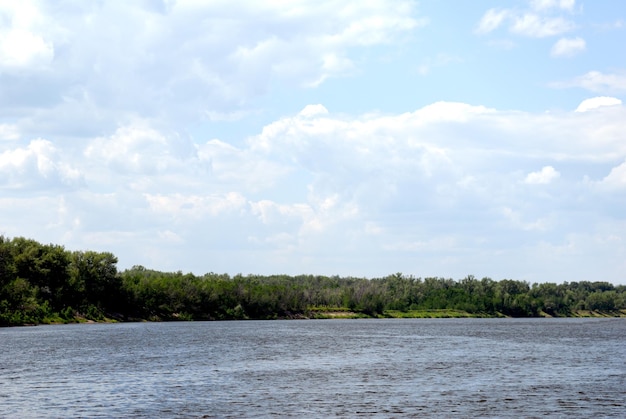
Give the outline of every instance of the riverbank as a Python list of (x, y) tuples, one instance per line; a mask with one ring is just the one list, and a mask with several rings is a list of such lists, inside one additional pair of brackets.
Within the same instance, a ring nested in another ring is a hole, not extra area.
[[(508, 316), (501, 313), (472, 313), (460, 310), (445, 309), (413, 310), (404, 311), (396, 310), (386, 310), (381, 314), (371, 314), (354, 311), (344, 307), (326, 307), (322, 308), (313, 308), (304, 313), (293, 313), (286, 316), (279, 316), (272, 318), (253, 318), (247, 317), (219, 319), (194, 319), (202, 321), (241, 320), (281, 320), (334, 319), (370, 319), (374, 318), (401, 319), (411, 318), (415, 319), (460, 318), (529, 318), (523, 317)], [(103, 316), (97, 319), (91, 319), (81, 315), (70, 318), (62, 318), (58, 316), (43, 319), (39, 324), (46, 325), (51, 325), (87, 323), (111, 323), (146, 322), (195, 321), (187, 316), (174, 314), (169, 318), (163, 318), (156, 316), (148, 318), (139, 318), (135, 317), (125, 318), (120, 315), (114, 314), (107, 316)], [(626, 318), (626, 309), (610, 311), (588, 310), (576, 310), (566, 315), (553, 316), (545, 312), (541, 312), (532, 318)], [(13, 326), (35, 326), (38, 324), (27, 323)]]
[[(354, 319), (377, 318), (490, 318), (515, 318), (512, 316), (507, 316), (501, 313), (489, 314), (491, 313), (470, 313), (465, 311), (444, 309), (438, 310), (411, 310), (407, 311), (391, 310), (387, 310), (380, 314), (369, 314), (361, 312), (352, 311), (345, 308), (337, 307), (332, 309), (320, 310), (312, 310), (305, 314), (294, 314), (282, 317), (277, 317), (274, 319), (289, 320), (314, 319)], [(556, 317), (563, 318), (626, 318), (626, 309), (621, 310), (607, 311), (577, 310), (566, 316), (553, 316), (542, 312), (535, 318), (552, 318)], [(99, 322), (123, 322), (124, 320), (112, 318), (105, 318)], [(152, 319), (131, 319), (127, 321), (165, 321), (162, 319), (154, 318)], [(93, 322), (95, 321), (81, 318), (77, 322)], [(177, 317), (172, 321), (184, 321), (187, 319)], [(243, 320), (260, 320), (258, 319), (244, 318)]]
[[(340, 309), (338, 310), (316, 311), (311, 318), (320, 319), (345, 319), (368, 318), (511, 318), (514, 316), (508, 316), (501, 313), (470, 313), (465, 311), (445, 309), (439, 310), (410, 310), (406, 311), (392, 310), (386, 310), (382, 314), (370, 315), (363, 313)], [(581, 318), (626, 317), (626, 309), (611, 311), (576, 310), (566, 316), (565, 315), (553, 316), (544, 312), (540, 312), (537, 318), (550, 318), (554, 317)]]

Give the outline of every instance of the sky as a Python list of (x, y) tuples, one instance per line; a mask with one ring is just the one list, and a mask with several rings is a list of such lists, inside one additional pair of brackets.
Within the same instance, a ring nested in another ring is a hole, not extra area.
[(242, 274), (308, 274), (378, 277), (398, 272), (419, 277), (516, 279), (531, 282), (607, 281), (626, 285), (626, 2), (610, 0), (475, 0), (471, 1), (347, 0), (202, 1), (198, 0), (78, 1), (0, 0), (0, 235), (62, 245), (69, 250), (109, 251), (119, 257), (119, 270), (138, 265), (163, 271)]

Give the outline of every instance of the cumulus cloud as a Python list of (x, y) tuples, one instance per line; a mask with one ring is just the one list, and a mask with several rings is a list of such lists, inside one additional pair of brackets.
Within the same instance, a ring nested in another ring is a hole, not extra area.
[(541, 170), (536, 172), (532, 172), (527, 175), (525, 179), (525, 183), (532, 184), (547, 184), (558, 178), (561, 174), (551, 166), (544, 166)]
[(3, 2), (0, 6), (0, 16), (2, 20), (10, 24), (0, 26), (0, 69), (5, 73), (25, 72), (36, 71), (48, 67), (54, 57), (54, 46), (50, 40), (45, 39), (47, 23), (33, 2), (27, 0), (22, 2)]
[(584, 112), (595, 109), (607, 106), (616, 106), (622, 104), (622, 100), (612, 97), (601, 96), (583, 100), (579, 105), (576, 110), (576, 112)]
[(622, 189), (626, 188), (626, 160), (625, 162), (611, 169), (610, 173), (605, 177), (604, 177), (600, 183), (601, 187), (606, 187), (610, 189)]
[(82, 174), (69, 163), (63, 161), (60, 156), (59, 150), (49, 141), (42, 139), (31, 140), (27, 146), (10, 149), (0, 153), (0, 187), (11, 189), (24, 189), (55, 188), (77, 184), (81, 182)]
[[(427, 263), (427, 255), (446, 249), (446, 254), (464, 254), (469, 247), (488, 256), (512, 246), (506, 234), (521, 230), (537, 241), (561, 237), (580, 220), (562, 211), (575, 204), (584, 215), (595, 212), (589, 193), (609, 194), (623, 186), (623, 166), (614, 167), (616, 159), (626, 160), (625, 130), (626, 114), (623, 106), (599, 107), (592, 112), (535, 113), (510, 112), (462, 103), (438, 102), (410, 112), (394, 114), (337, 115), (320, 103), (307, 106), (301, 111), (269, 123), (257, 134), (236, 146), (215, 138), (197, 146), (179, 135), (142, 119), (122, 126), (108, 136), (95, 137), (81, 147), (74, 144), (57, 145), (45, 140), (34, 140), (25, 146), (4, 142), (9, 146), (0, 156), (2, 188), (22, 188), (28, 183), (32, 194), (51, 209), (48, 214), (34, 211), (48, 230), (57, 232), (71, 246), (114, 250), (125, 262), (178, 270), (182, 262), (195, 269), (263, 271), (263, 267), (280, 266), (284, 272), (323, 272), (326, 265), (335, 273), (374, 275), (372, 265), (359, 272), (349, 258), (376, 260), (381, 272), (412, 269), (398, 255), (412, 254), (410, 260)], [(3, 216), (21, 223), (27, 216), (15, 208), (28, 208), (25, 197), (10, 202), (0, 201)], [(580, 177), (560, 169), (573, 166), (588, 170), (592, 188)], [(59, 198), (49, 197), (50, 178), (67, 188)], [(446, 259), (456, 269), (467, 270), (460, 255), (457, 261)], [(559, 179), (560, 194), (547, 194), (551, 184)], [(445, 268), (446, 261), (439, 259), (427, 266)], [(343, 264), (332, 259), (340, 252)], [(539, 157), (544, 163), (536, 169)]]
[(99, 137), (90, 142), (85, 151), (85, 157), (110, 165), (117, 170), (146, 174), (152, 174), (166, 170), (173, 165), (178, 165), (183, 150), (178, 149), (176, 143), (155, 129), (142, 123), (128, 125), (118, 128), (111, 137)]
[[(395, 115), (366, 115), (354, 120), (346, 120), (324, 114), (314, 118), (304, 118), (300, 115), (281, 119), (265, 126), (262, 133), (249, 139), (249, 144), (252, 150), (282, 157), (286, 161), (297, 161), (311, 170), (338, 167), (332, 159), (339, 153), (328, 153), (327, 159), (314, 159), (314, 155), (323, 156), (325, 151), (344, 150), (349, 160), (340, 162), (345, 167), (371, 170), (384, 161), (410, 161), (411, 171), (420, 168), (424, 175), (431, 170), (444, 170), (453, 155), (457, 156), (465, 148), (473, 151), (499, 149), (531, 154), (533, 149), (540, 148), (544, 156), (578, 159), (583, 158), (593, 149), (594, 155), (617, 147), (621, 149), (623, 124), (617, 117), (625, 112), (621, 105), (587, 117), (582, 115), (567, 122), (569, 116), (556, 114), (508, 113), (485, 107), (453, 102), (437, 102), (412, 112)], [(472, 133), (486, 133), (483, 141), (470, 141), (468, 130)], [(598, 142), (605, 144), (607, 148), (602, 148)]]
[(585, 40), (579, 37), (574, 38), (562, 38), (557, 41), (554, 45), (551, 51), (551, 55), (556, 57), (561, 56), (572, 56), (584, 51), (586, 48), (586, 44)]
[[(542, 259), (549, 250), (566, 261), (592, 241), (610, 257), (625, 253), (608, 236), (626, 237), (614, 220), (622, 220), (624, 178), (626, 111), (618, 97), (626, 89), (620, 72), (591, 72), (557, 86), (586, 88), (599, 95), (581, 102), (576, 111), (531, 112), (500, 109), (490, 98), (510, 96), (506, 90), (487, 97), (480, 93), (480, 74), (452, 48), (422, 37), (421, 5), (411, 0), (383, 1), (200, 2), (196, 0), (124, 2), (0, 2), (0, 197), (0, 233), (29, 236), (79, 249), (109, 250), (119, 255), (121, 268), (138, 263), (159, 269), (268, 273), (322, 273), (372, 276), (400, 270), (425, 275), (464, 275), (496, 266), (489, 274), (547, 279), (530, 270), (528, 260)], [(532, 38), (556, 38), (539, 42), (559, 58), (584, 51), (584, 40), (573, 33), (583, 11), (573, 0), (534, 0), (487, 10), (475, 27), (487, 44), (510, 49)], [(382, 80), (395, 90), (385, 90), (395, 103), (360, 115), (353, 110), (362, 94), (374, 96), (387, 88)], [(441, 81), (433, 69), (463, 62), (463, 77)], [(493, 70), (508, 77), (520, 67), (486, 51), (485, 60), (499, 60)], [(428, 74), (433, 86), (424, 85), (424, 78), (390, 80), (389, 67), (394, 75)], [(428, 100), (430, 87), (458, 101)], [(540, 96), (541, 83), (527, 93)], [(506, 52), (525, 55), (527, 47)], [(598, 61), (598, 68), (611, 68), (611, 63)], [(330, 81), (355, 76), (345, 84)], [(576, 106), (559, 101), (560, 110)], [(551, 70), (566, 64), (551, 61)]]
[[(271, 160), (266, 156), (260, 155), (253, 150), (246, 148), (239, 148), (217, 139), (213, 139), (196, 146), (197, 162), (187, 161), (184, 166), (189, 170), (197, 164), (198, 168), (195, 177), (194, 185), (201, 183), (210, 185), (214, 189), (224, 190), (233, 187), (240, 188), (248, 192), (255, 192), (274, 188), (280, 180), (289, 175), (294, 175), (294, 167), (283, 162)], [(200, 177), (200, 173), (205, 175)]]
[(42, 38), (37, 36), (30, 32), (24, 30), (14, 29), (2, 35), (0, 39), (0, 66), (6, 69), (18, 69), (34, 67), (42, 67), (50, 63), (54, 55), (53, 47), (50, 43), (46, 43)]
[(359, 67), (352, 57), (355, 49), (400, 41), (425, 21), (416, 17), (411, 1), (399, 1), (390, 6), (387, 2), (376, 0), (365, 4), (359, 1), (332, 1), (319, 4), (306, 1), (253, 3), (244, 1), (226, 2), (168, 2), (158, 7), (150, 2), (75, 3), (66, 7), (53, 7), (49, 4), (25, 2), (4, 3), (1, 12), (11, 24), (0, 30), (0, 69), (0, 82), (7, 85), (16, 83), (7, 72), (11, 67), (23, 73), (25, 68), (47, 68), (17, 90), (9, 89), (0, 106), (13, 108), (16, 99), (28, 105), (18, 108), (37, 136), (37, 127), (46, 126), (48, 135), (56, 124), (62, 126), (66, 115), (84, 114), (85, 129), (98, 134), (130, 113), (162, 120), (194, 120), (203, 116), (214, 120), (234, 117), (249, 110), (252, 100), (270, 91), (274, 80), (293, 88), (315, 87), (329, 78), (348, 75)]

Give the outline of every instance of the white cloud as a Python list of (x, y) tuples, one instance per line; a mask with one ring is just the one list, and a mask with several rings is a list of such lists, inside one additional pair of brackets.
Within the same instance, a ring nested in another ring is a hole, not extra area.
[(184, 240), (181, 236), (176, 233), (169, 230), (163, 230), (165, 231), (160, 231), (158, 234), (161, 239), (166, 242), (174, 244), (183, 244)]
[(10, 149), (0, 153), (0, 188), (14, 189), (47, 188), (53, 188), (80, 184), (82, 180), (82, 174), (69, 163), (61, 161), (59, 150), (49, 141), (42, 139), (34, 139), (26, 147)]
[(281, 204), (268, 200), (262, 200), (250, 203), (252, 213), (258, 216), (264, 224), (283, 223), (292, 218), (305, 219), (311, 218), (313, 214), (313, 208), (308, 204), (291, 204), (289, 205)]
[(612, 97), (600, 96), (602, 97), (596, 97), (583, 100), (579, 105), (576, 110), (576, 112), (584, 112), (603, 107), (608, 106), (613, 106), (622, 105), (622, 100)]
[(311, 117), (315, 116), (328, 114), (328, 110), (322, 105), (321, 104), (318, 104), (314, 105), (308, 105), (301, 111), (300, 111), (299, 115), (305, 117)]
[(560, 17), (544, 17), (529, 13), (527, 13), (515, 17), (510, 28), (511, 32), (521, 35), (540, 38), (558, 35), (572, 30), (575, 26), (573, 22)]
[(19, 130), (17, 126), (13, 124), (0, 124), (0, 141), (6, 140), (10, 141), (20, 139), (20, 134)]
[(575, 2), (565, 1), (560, 1), (540, 0), (531, 2), (531, 10), (513, 9), (491, 9), (487, 10), (479, 22), (475, 30), (478, 34), (485, 34), (490, 33), (502, 26), (508, 26), (509, 31), (515, 34), (529, 37), (540, 38), (558, 35), (571, 31), (576, 27), (575, 23), (567, 18), (550, 14), (550, 9), (565, 10), (571, 11)]
[(513, 228), (528, 231), (542, 231), (546, 230), (550, 228), (551, 222), (546, 218), (541, 218), (533, 221), (527, 222), (523, 221), (521, 213), (512, 209), (508, 207), (504, 207), (502, 210), (502, 214), (504, 218), (508, 221)]
[(591, 71), (570, 81), (562, 82), (555, 82), (550, 85), (553, 87), (559, 88), (576, 87), (580, 87), (596, 93), (617, 93), (626, 92), (626, 74), (622, 73), (607, 74), (597, 71)]
[(532, 172), (527, 175), (525, 179), (525, 183), (532, 184), (547, 184), (560, 177), (560, 173), (551, 166), (544, 166), (541, 170), (536, 172)]
[(488, 33), (493, 31), (502, 25), (505, 20), (509, 17), (511, 12), (509, 10), (497, 9), (489, 9), (483, 16), (477, 26), (476, 32), (481, 33)]
[[(131, 114), (163, 121), (191, 121), (203, 115), (213, 120), (230, 120), (250, 111), (254, 99), (267, 94), (276, 80), (290, 88), (317, 86), (329, 78), (346, 76), (359, 69), (354, 57), (355, 49), (380, 45), (398, 44), (425, 22), (417, 17), (412, 2), (403, 0), (391, 4), (381, 0), (364, 3), (356, 0), (318, 3), (303, 0), (290, 2), (178, 2), (163, 4), (140, 2), (75, 3), (67, 7), (52, 7), (45, 3), (23, 2), (3, 3), (5, 18), (12, 23), (0, 31), (0, 70), (0, 83), (8, 83), (6, 70), (13, 67), (19, 76), (27, 68), (46, 69), (19, 92), (20, 98), (5, 98), (0, 104), (24, 116), (35, 135), (47, 135), (66, 126), (67, 114), (83, 122), (83, 129), (90, 135), (104, 133)], [(18, 100), (27, 106), (12, 107), (8, 99)], [(43, 84), (47, 85), (45, 95), (37, 89)]]
[(93, 140), (85, 150), (85, 157), (111, 165), (118, 170), (147, 174), (164, 171), (179, 163), (179, 153), (175, 143), (153, 128), (142, 123), (120, 127), (111, 137), (101, 137)]
[(551, 51), (551, 56), (572, 56), (584, 51), (586, 48), (586, 44), (585, 40), (579, 37), (574, 38), (562, 38), (557, 41), (554, 45)]
[[(422, 31), (421, 4), (413, 1), (218, 1), (56, 2), (0, 1), (0, 232), (61, 243), (72, 249), (111, 250), (120, 257), (122, 268), (138, 263), (158, 269), (268, 273), (316, 273), (372, 276), (400, 271), (434, 275), (481, 274), (544, 280), (552, 262), (544, 252), (553, 251), (559, 261), (595, 248), (607, 252), (593, 260), (607, 273), (624, 272), (613, 262), (626, 240), (623, 218), (626, 109), (619, 98), (626, 87), (614, 54), (593, 50), (595, 68), (616, 69), (589, 73), (555, 87), (581, 87), (605, 96), (583, 100), (575, 111), (535, 112), (496, 109), (502, 102), (510, 110), (524, 97), (549, 109), (574, 108), (566, 95), (541, 96), (541, 80), (547, 70), (583, 74), (582, 60), (533, 62), (533, 88), (522, 84), (530, 79), (515, 75), (529, 55), (552, 48), (555, 57), (582, 52), (588, 29), (618, 42), (618, 32), (602, 32), (572, 0), (535, 0), (486, 11), (476, 26), (486, 44), (506, 49), (505, 55), (473, 50), (476, 40), (452, 44), (448, 36), (434, 38), (447, 23)], [(531, 40), (541, 48), (527, 48), (525, 37), (555, 39)], [(515, 78), (512, 90), (496, 87)], [(430, 76), (409, 81), (416, 71)], [(571, 272), (554, 278), (571, 280)], [(533, 260), (547, 259), (535, 269)], [(435, 72), (445, 65), (446, 75)]]
[(51, 41), (45, 39), (41, 32), (45, 30), (45, 20), (33, 2), (26, 0), (22, 2), (1, 2), (0, 7), (0, 18), (7, 24), (0, 26), (0, 69), (4, 72), (22, 72), (32, 70), (39, 70), (49, 66), (54, 56), (54, 48)]
[(576, 1), (574, 0), (531, 0), (530, 2), (531, 8), (536, 10), (543, 11), (551, 9), (561, 9), (566, 10), (572, 12), (574, 9)]
[(164, 195), (144, 194), (145, 198), (149, 205), (151, 210), (159, 214), (165, 214), (170, 216), (177, 221), (189, 221), (189, 218), (194, 219), (202, 218), (243, 211), (246, 206), (246, 200), (240, 193), (234, 192), (230, 192), (226, 194), (201, 196), (197, 195), (184, 195), (177, 193), (169, 195)]
[[(197, 146), (198, 170), (207, 174), (198, 179), (198, 173), (194, 174), (197, 179), (192, 184), (203, 184), (210, 183), (213, 188), (224, 190), (230, 187), (236, 187), (253, 192), (274, 188), (280, 179), (293, 174), (293, 169), (291, 165), (273, 161), (264, 156), (257, 153), (253, 150), (238, 148), (219, 140), (214, 139)], [(188, 169), (193, 167), (192, 161), (185, 164)]]
[[(0, 172), (3, 186), (29, 190), (33, 198), (0, 202), (0, 219), (26, 226), (17, 234), (37, 237), (46, 232), (46, 241), (60, 241), (70, 248), (102, 248), (120, 255), (123, 265), (141, 264), (167, 269), (261, 272), (309, 272), (375, 275), (398, 270), (411, 272), (423, 265), (436, 275), (438, 269), (467, 270), (467, 261), (488, 263), (498, 251), (504, 264), (516, 266), (515, 250), (528, 251), (539, 242), (558, 243), (573, 229), (591, 235), (601, 216), (595, 207), (598, 199), (617, 199), (614, 191), (623, 189), (623, 168), (614, 162), (626, 160), (626, 112), (623, 106), (599, 107), (592, 112), (531, 113), (503, 111), (461, 103), (438, 102), (411, 112), (396, 114), (335, 115), (321, 104), (309, 105), (300, 112), (267, 124), (261, 132), (237, 146), (215, 139), (194, 147), (182, 137), (145, 120), (136, 120), (82, 145), (35, 140), (27, 146), (13, 146), (0, 155)], [(31, 211), (46, 228), (29, 224), (24, 209), (45, 201), (51, 211)], [(67, 188), (50, 198), (49, 178)], [(552, 183), (559, 178), (559, 194), (548, 193), (550, 188), (527, 185)], [(589, 167), (590, 183), (580, 179)], [(0, 224), (0, 229), (10, 234), (16, 230)], [(63, 178), (71, 167), (77, 176)], [(410, 264), (401, 254), (411, 253)], [(577, 214), (567, 212), (574, 205)]]
[(611, 169), (610, 173), (605, 177), (604, 177), (600, 183), (601, 186), (606, 187), (612, 189), (626, 189), (626, 160), (624, 163)]
[[(466, 149), (523, 153), (531, 157), (535, 153), (552, 158), (594, 159), (611, 150), (624, 150), (622, 130), (625, 126), (620, 117), (626, 111), (621, 106), (598, 109), (598, 114), (585, 116), (579, 113), (565, 114), (541, 114), (500, 112), (493, 109), (460, 103), (438, 102), (412, 112), (393, 116), (365, 115), (352, 121), (323, 115), (313, 118), (303, 118), (298, 115), (268, 124), (259, 135), (249, 138), (250, 148), (266, 155), (279, 156), (283, 162), (295, 161), (313, 171), (337, 167), (371, 171), (382, 166), (383, 162), (394, 162), (396, 170), (406, 166), (423, 174), (435, 171), (447, 170), (448, 165), (454, 168), (455, 162), (445, 163)], [(469, 141), (469, 133), (486, 133), (480, 141)], [(335, 158), (346, 155), (351, 157), (338, 163)], [(614, 154), (608, 154), (607, 158), (613, 158)], [(327, 156), (318, 159), (314, 156)]]
[(52, 61), (54, 54), (53, 46), (39, 37), (26, 30), (15, 29), (0, 35), (0, 67), (7, 69), (18, 69), (32, 67), (42, 67), (48, 65)]

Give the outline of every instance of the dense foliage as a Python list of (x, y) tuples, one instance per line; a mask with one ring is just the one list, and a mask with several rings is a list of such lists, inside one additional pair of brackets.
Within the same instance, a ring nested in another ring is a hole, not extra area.
[(296, 276), (278, 275), (267, 276), (249, 275), (245, 276), (210, 273), (200, 276), (190, 274), (160, 272), (137, 266), (121, 272), (116, 269), (117, 258), (109, 252), (69, 251), (58, 245), (44, 245), (29, 239), (0, 237), (0, 325), (11, 325), (74, 321), (79, 317), (96, 320), (106, 317), (122, 320), (144, 319), (161, 320), (272, 318), (310, 317), (320, 310), (344, 309), (368, 315), (381, 315), (391, 310), (403, 312), (411, 310), (456, 310), (481, 315), (538, 316), (542, 315), (567, 316), (578, 310), (613, 311), (626, 308), (626, 285), (615, 286), (607, 282), (574, 282), (561, 284), (547, 283), (530, 285), (526, 282), (508, 279), (497, 281), (487, 278), (478, 279), (470, 275), (458, 281), (441, 278), (419, 278), (397, 274), (375, 279), (305, 275)]

